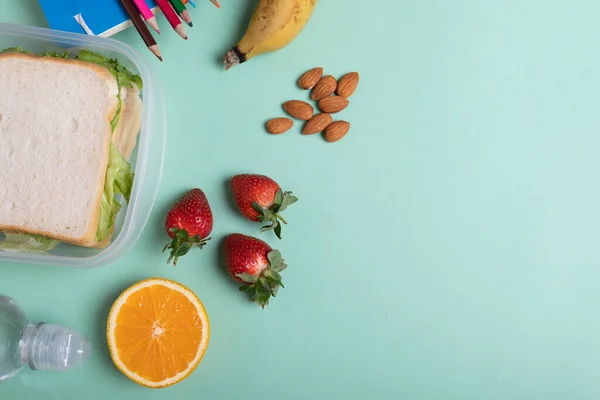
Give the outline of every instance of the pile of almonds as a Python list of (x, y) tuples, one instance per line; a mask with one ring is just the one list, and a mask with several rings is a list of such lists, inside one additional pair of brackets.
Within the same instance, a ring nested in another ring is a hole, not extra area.
[[(314, 115), (314, 109), (308, 102), (297, 100), (286, 101), (283, 105), (284, 110), (293, 118), (306, 121), (301, 133), (308, 135), (324, 132), (325, 141), (335, 142), (343, 138), (349, 132), (350, 124), (345, 121), (333, 121), (332, 115), (345, 109), (349, 103), (348, 99), (356, 90), (359, 80), (359, 74), (355, 72), (348, 73), (338, 81), (331, 75), (323, 76), (323, 68), (318, 67), (306, 72), (299, 78), (298, 85), (303, 89), (312, 90), (311, 99), (317, 102), (318, 108), (322, 112)], [(266, 124), (267, 131), (272, 134), (281, 134), (289, 130), (293, 125), (293, 121), (288, 118), (276, 118), (269, 120)]]

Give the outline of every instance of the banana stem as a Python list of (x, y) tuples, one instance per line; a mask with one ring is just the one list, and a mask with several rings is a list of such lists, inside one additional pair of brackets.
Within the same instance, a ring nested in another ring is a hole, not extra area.
[(237, 49), (235, 48), (227, 52), (227, 53), (224, 58), (225, 69), (227, 70), (234, 66), (243, 62), (240, 58), (239, 53), (240, 52), (235, 50)]

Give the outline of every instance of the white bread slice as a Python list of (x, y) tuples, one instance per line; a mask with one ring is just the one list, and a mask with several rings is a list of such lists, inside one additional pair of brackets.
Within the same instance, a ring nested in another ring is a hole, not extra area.
[(110, 122), (116, 112), (118, 87), (115, 79), (108, 70), (98, 65), (71, 60), (12, 53), (0, 54), (0, 160), (0, 231), (34, 233), (82, 246), (94, 246), (108, 159), (109, 147), (112, 134)]

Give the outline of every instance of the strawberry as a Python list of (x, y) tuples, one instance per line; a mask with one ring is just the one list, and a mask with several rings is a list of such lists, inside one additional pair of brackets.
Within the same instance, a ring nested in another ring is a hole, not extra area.
[(269, 302), (271, 296), (275, 297), (277, 293), (279, 286), (284, 287), (279, 273), (284, 270), (287, 266), (284, 262), (279, 251), (273, 249), (266, 243), (258, 239), (249, 236), (237, 234), (230, 234), (225, 240), (224, 247), (225, 261), (228, 273), (235, 280), (243, 284), (239, 290), (252, 293), (253, 301), (260, 305), (263, 309)]
[(192, 246), (196, 246), (202, 248), (210, 238), (207, 238), (211, 232), (213, 227), (213, 216), (207, 199), (202, 190), (196, 188), (191, 190), (181, 197), (171, 208), (167, 214), (165, 224), (166, 233), (174, 240), (163, 248), (163, 252), (170, 248), (171, 251), (167, 263), (174, 259), (174, 265), (176, 265), (179, 257), (183, 256), (188, 253)]
[(231, 187), (234, 197), (237, 206), (243, 216), (250, 220), (270, 224), (262, 226), (261, 231), (273, 230), (279, 239), (281, 239), (281, 228), (280, 219), (285, 225), (287, 223), (280, 213), (298, 200), (290, 191), (283, 192), (280, 187), (275, 181), (268, 177), (261, 175), (240, 174), (233, 177), (231, 181)]

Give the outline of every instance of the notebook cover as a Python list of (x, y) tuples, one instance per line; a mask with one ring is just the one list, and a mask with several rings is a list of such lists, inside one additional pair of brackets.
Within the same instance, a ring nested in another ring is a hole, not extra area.
[[(119, 0), (38, 0), (42, 8), (49, 25), (51, 29), (66, 31), (85, 34), (86, 33), (82, 26), (76, 21), (75, 16), (80, 13), (89, 28), (95, 35), (108, 37), (132, 25), (124, 8)], [(158, 9), (154, 0), (146, 0), (147, 5), (157, 14)]]

